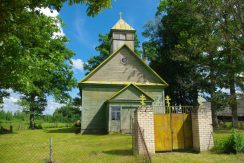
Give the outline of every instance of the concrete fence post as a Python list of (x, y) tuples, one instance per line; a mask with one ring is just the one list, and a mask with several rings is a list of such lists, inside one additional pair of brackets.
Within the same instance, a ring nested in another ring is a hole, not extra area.
[(192, 113), (192, 124), (193, 142), (193, 148), (197, 151), (199, 152), (209, 150), (214, 147), (213, 132), (212, 120), (212, 116), (211, 109), (206, 107), (200, 106), (199, 107), (193, 110)]
[[(152, 108), (144, 106), (142, 106), (135, 111), (134, 116), (134, 128), (133, 133), (134, 137), (133, 146), (133, 152), (137, 154), (144, 154), (148, 152), (150, 154), (154, 154), (155, 152), (154, 130), (154, 114)], [(146, 150), (145, 148), (146, 145)]]

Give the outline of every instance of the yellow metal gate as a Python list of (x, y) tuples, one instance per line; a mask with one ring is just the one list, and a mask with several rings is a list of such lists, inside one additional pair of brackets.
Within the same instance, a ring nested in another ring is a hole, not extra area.
[(189, 113), (167, 113), (165, 114), (155, 114), (154, 117), (155, 138), (155, 144), (156, 152), (163, 151), (168, 151), (186, 149), (191, 149), (193, 145), (192, 142), (192, 133), (191, 114)]

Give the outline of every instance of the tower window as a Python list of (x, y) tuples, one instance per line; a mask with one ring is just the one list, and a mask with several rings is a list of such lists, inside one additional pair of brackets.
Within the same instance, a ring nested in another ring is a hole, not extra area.
[(125, 40), (134, 41), (134, 33), (128, 33), (114, 32), (113, 35), (113, 39), (118, 40)]
[(120, 35), (120, 39), (123, 40), (127, 39), (126, 38), (126, 34), (125, 33), (121, 33)]
[(127, 35), (127, 40), (132, 40), (133, 42), (134, 39), (134, 35), (131, 33), (127, 33), (126, 37)]

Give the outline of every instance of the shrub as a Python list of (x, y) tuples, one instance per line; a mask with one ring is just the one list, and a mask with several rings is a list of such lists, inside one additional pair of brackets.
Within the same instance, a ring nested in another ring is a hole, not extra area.
[(215, 142), (215, 150), (220, 153), (236, 153), (234, 154), (244, 152), (244, 137), (241, 136), (236, 130), (232, 130), (231, 135), (229, 137), (219, 140)]
[(34, 127), (36, 129), (42, 129), (42, 125), (40, 124), (36, 124), (35, 122)]
[(79, 120), (77, 120), (74, 124), (75, 127), (80, 127), (81, 125), (81, 121)]

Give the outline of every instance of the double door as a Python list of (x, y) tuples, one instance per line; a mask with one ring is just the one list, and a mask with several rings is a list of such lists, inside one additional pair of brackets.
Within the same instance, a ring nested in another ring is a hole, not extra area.
[(192, 142), (192, 132), (191, 115), (186, 113), (173, 113), (171, 114), (155, 114), (154, 116), (155, 146), (156, 151), (169, 151), (176, 150), (191, 149), (193, 145)]
[(132, 133), (133, 121), (134, 116), (134, 112), (136, 109), (136, 107), (124, 106), (112, 106), (111, 109), (110, 130), (113, 132), (130, 133)]
[(134, 116), (134, 112), (136, 108), (130, 107), (122, 107), (121, 122), (121, 132), (124, 133), (132, 133), (133, 122)]

